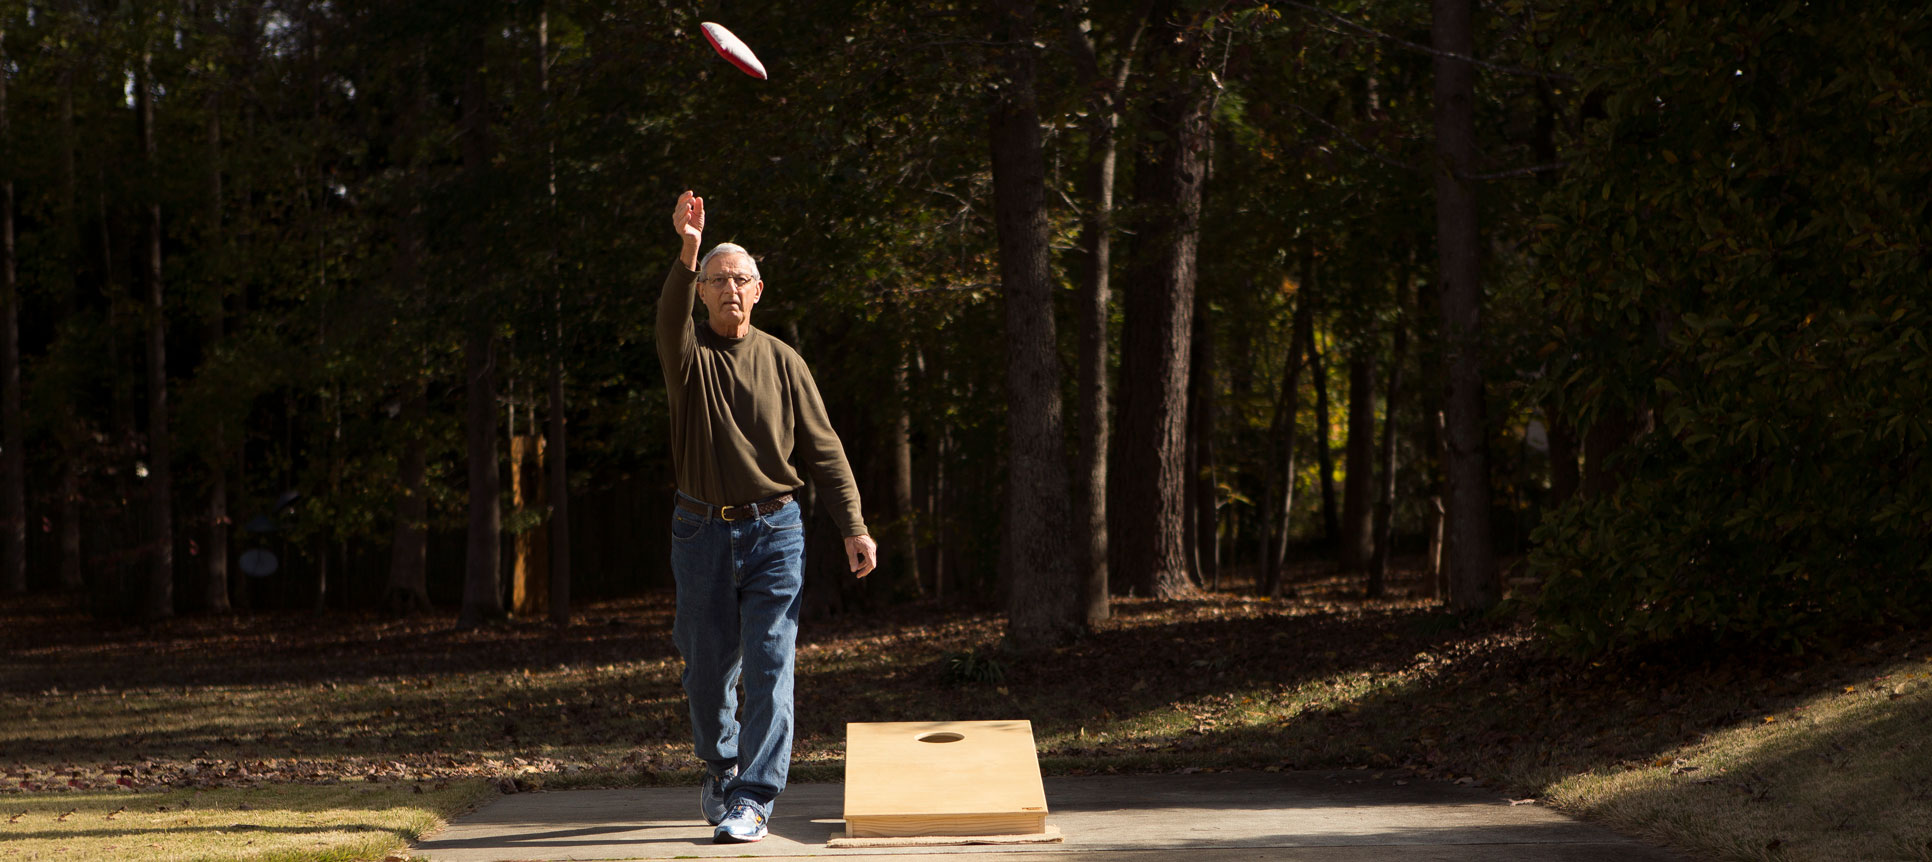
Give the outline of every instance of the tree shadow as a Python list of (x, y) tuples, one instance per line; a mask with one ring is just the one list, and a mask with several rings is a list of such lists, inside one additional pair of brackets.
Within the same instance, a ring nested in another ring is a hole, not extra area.
[(0, 605), (0, 692), (108, 691), (197, 686), (307, 684), (603, 664), (669, 658), (676, 654), (668, 633), (674, 602), (667, 591), (623, 601), (603, 603), (563, 630), (538, 621), (508, 623), (458, 631), (453, 610), (399, 619), (372, 612), (253, 612), (221, 617), (183, 617), (148, 626), (103, 622), (45, 602)]

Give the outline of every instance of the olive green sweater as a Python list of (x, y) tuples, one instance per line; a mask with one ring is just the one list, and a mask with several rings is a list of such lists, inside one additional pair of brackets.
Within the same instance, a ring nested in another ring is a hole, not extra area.
[(826, 508), (846, 537), (867, 535), (853, 475), (808, 367), (793, 348), (754, 327), (743, 338), (727, 338), (693, 320), (696, 273), (679, 262), (672, 266), (663, 285), (656, 325), (657, 347), (669, 391), (672, 452), (677, 485), (685, 494), (714, 505), (740, 505), (802, 488), (799, 466), (811, 477)]

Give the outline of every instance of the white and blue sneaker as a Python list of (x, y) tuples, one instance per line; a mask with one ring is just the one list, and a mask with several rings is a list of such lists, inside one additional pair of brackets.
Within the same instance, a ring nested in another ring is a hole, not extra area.
[(745, 797), (739, 797), (732, 800), (727, 814), (718, 824), (714, 834), (714, 843), (720, 844), (757, 842), (768, 836), (767, 821), (769, 808)]
[(716, 826), (723, 820), (727, 812), (727, 799), (724, 787), (738, 773), (735, 766), (722, 775), (718, 775), (707, 768), (700, 787), (700, 803), (701, 813), (708, 825)]

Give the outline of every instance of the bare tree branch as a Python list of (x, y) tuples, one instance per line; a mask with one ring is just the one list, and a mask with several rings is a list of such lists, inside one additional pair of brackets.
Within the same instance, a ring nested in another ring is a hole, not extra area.
[(1322, 126), (1386, 166), (1403, 171), (1419, 171), (1418, 167), (1394, 159), (1375, 148), (1361, 141), (1339, 126), (1327, 120), (1311, 110), (1301, 105), (1291, 103), (1291, 107), (1312, 121)]
[(1556, 162), (1530, 166), (1497, 172), (1480, 174), (1464, 174), (1459, 178), (1474, 181), (1484, 181), (1533, 176), (1538, 173), (1561, 170), (1568, 167), (1568, 162)]
[(1461, 60), (1482, 68), (1509, 74), (1574, 83), (1578, 80), (1567, 74), (1530, 69), (1488, 62), (1466, 55), (1439, 50), (1430, 46), (1412, 42), (1362, 24), (1327, 9), (1295, 0), (1282, 0), (1284, 5), (1306, 10), (1329, 18), (1349, 28), (1370, 36), (1395, 43), (1404, 47), (1427, 54)]

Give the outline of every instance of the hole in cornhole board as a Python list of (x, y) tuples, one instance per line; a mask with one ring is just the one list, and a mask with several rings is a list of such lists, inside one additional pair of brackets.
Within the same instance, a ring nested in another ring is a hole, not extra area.
[(847, 727), (845, 806), (846, 837), (979, 836), (1044, 834), (1047, 809), (1031, 724), (1026, 720), (994, 721), (849, 723)]

